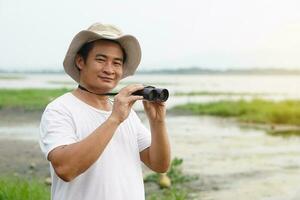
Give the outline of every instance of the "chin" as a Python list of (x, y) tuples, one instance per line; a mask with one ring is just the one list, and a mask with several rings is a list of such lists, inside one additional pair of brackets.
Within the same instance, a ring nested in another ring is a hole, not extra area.
[(102, 82), (98, 85), (101, 87), (101, 86), (106, 89), (111, 90), (112, 90), (118, 85), (116, 83), (110, 82)]

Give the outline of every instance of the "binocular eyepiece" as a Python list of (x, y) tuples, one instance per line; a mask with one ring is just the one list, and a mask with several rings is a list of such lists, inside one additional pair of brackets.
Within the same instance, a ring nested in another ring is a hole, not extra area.
[(167, 101), (168, 97), (169, 97), (169, 93), (167, 89), (161, 88), (156, 88), (152, 86), (145, 86), (144, 89), (136, 91), (137, 92), (131, 93), (134, 95), (138, 95), (143, 96), (144, 99), (150, 101), (156, 101), (163, 102)]

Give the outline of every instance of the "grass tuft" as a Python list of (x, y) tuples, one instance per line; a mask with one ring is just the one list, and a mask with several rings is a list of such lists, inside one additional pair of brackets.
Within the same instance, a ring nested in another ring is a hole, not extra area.
[[(182, 169), (183, 159), (177, 158), (176, 157), (172, 160), (170, 168), (167, 173), (167, 175), (170, 179), (171, 181), (171, 185), (169, 188), (165, 188), (159, 187), (160, 188), (160, 189), (156, 191), (152, 191), (151, 194), (147, 194), (147, 200), (185, 200), (190, 199), (189, 194), (189, 188), (185, 185), (188, 183), (194, 181), (198, 179), (198, 176), (185, 175), (182, 171)], [(158, 185), (159, 186), (159, 180), (160, 174), (158, 173), (152, 173), (145, 177), (144, 181), (146, 182), (144, 183), (154, 183)]]
[(300, 125), (300, 101), (292, 100), (288, 100), (277, 102), (259, 99), (255, 99), (251, 101), (246, 101), (242, 100), (238, 101), (222, 101), (210, 103), (201, 104), (193, 103), (177, 106), (174, 109), (176, 110), (189, 111), (195, 114), (204, 115), (212, 115), (224, 117), (235, 117), (244, 122), (259, 123), (275, 124), (296, 125)]
[(59, 96), (69, 91), (69, 89), (63, 88), (59, 89), (0, 89), (0, 109), (19, 109), (27, 111), (43, 110), (48, 103)]
[(28, 179), (16, 177), (12, 176), (13, 177), (0, 177), (0, 200), (49, 200), (50, 198), (50, 187), (37, 180), (33, 179)]

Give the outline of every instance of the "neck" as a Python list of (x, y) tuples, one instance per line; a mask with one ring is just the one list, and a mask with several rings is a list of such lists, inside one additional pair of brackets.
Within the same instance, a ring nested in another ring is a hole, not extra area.
[(106, 95), (101, 93), (100, 95), (100, 93), (96, 93), (89, 90), (79, 84), (78, 87), (78, 88), (82, 90), (90, 93), (96, 95), (100, 96), (104, 95)]
[(109, 102), (108, 96), (104, 94), (95, 92), (92, 90), (79, 85), (77, 89), (75, 90), (74, 90), (73, 94), (83, 101), (92, 106), (98, 109), (105, 110), (111, 110), (111, 105)]

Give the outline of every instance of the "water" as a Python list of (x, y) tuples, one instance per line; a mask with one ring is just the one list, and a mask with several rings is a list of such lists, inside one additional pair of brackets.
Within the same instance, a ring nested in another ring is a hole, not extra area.
[[(170, 93), (181, 92), (205, 91), (214, 92), (246, 93), (260, 94), (258, 93), (277, 95), (284, 95), (289, 98), (300, 98), (299, 86), (300, 84), (300, 75), (286, 75), (282, 76), (278, 75), (136, 75), (123, 79), (121, 82), (121, 86), (130, 83), (136, 83), (155, 84), (155, 86), (166, 87), (172, 92)], [(0, 88), (50, 88), (71, 87), (75, 87), (76, 83), (68, 76), (64, 74), (26, 74), (22, 75), (8, 74), (2, 74), (2, 76), (20, 76), (19, 79), (1, 79), (1, 73), (0, 76)]]
[(5, 126), (7, 125), (0, 126), (0, 139), (3, 138), (10, 138), (26, 140), (33, 140), (37, 141), (38, 139), (38, 135), (39, 127), (38, 123), (27, 123), (29, 124), (24, 124), (17, 126), (16, 125), (12, 126)]
[[(184, 173), (198, 174), (199, 180), (194, 183), (194, 189), (201, 200), (230, 200), (234, 199), (249, 200), (282, 200), (291, 199), (300, 188), (299, 184), (300, 168), (300, 137), (276, 137), (266, 134), (265, 131), (248, 127), (241, 127), (234, 120), (202, 116), (167, 115), (167, 123), (172, 150), (172, 157), (176, 156), (184, 159)], [(171, 96), (167, 103), (168, 107), (188, 102), (207, 102), (225, 99), (249, 99), (257, 97), (274, 100), (291, 99), (300, 99), (300, 93), (298, 87), (300, 83), (300, 76), (276, 76), (262, 75), (258, 76), (236, 75), (178, 75), (174, 76), (160, 75), (140, 75), (124, 79), (118, 87), (119, 88), (131, 83), (143, 83), (167, 88), (171, 91)], [(77, 85), (66, 75), (24, 75), (22, 79), (0, 79), (0, 88), (58, 88), (62, 87), (73, 88)], [(25, 116), (14, 123), (11, 119), (0, 120), (0, 138), (16, 138), (30, 140), (37, 140), (39, 119), (35, 117)], [(248, 94), (231, 95), (173, 96), (178, 92), (191, 92), (198, 91), (233, 93), (246, 93)], [(142, 110), (142, 105), (139, 103), (135, 106), (137, 110)], [(147, 125), (145, 116), (141, 114), (142, 121)]]
[[(167, 104), (168, 108), (172, 107), (179, 104), (183, 104), (189, 102), (208, 102), (222, 100), (226, 99), (233, 100), (259, 98), (274, 100), (293, 99), (300, 99), (299, 85), (300, 85), (300, 75), (287, 75), (283, 76), (275, 75), (198, 75), (136, 75), (122, 80), (117, 88), (117, 90), (129, 84), (136, 83), (141, 83), (154, 86), (167, 88), (170, 92), (170, 97)], [(12, 76), (12, 77), (19, 76), (19, 79), (1, 79), (0, 73), (0, 88), (59, 88), (63, 87), (71, 89), (77, 87), (77, 84), (68, 76), (64, 74), (28, 74), (22, 75), (8, 74), (1, 75), (7, 77)], [(203, 92), (209, 92), (236, 93), (236, 95), (212, 95), (190, 96), (175, 96), (174, 93)], [(137, 107), (137, 109), (142, 109), (141, 107)]]

